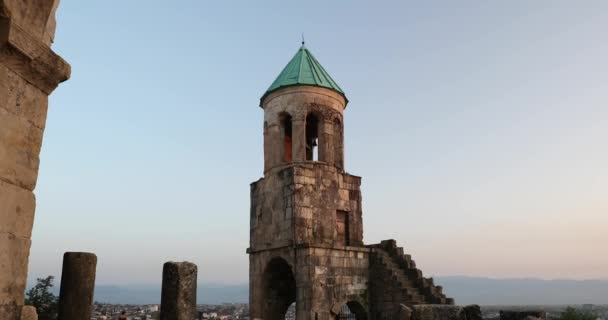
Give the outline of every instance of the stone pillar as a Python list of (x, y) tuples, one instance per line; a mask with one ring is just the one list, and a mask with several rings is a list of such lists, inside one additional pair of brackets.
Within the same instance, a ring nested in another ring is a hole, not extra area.
[(335, 151), (333, 133), (333, 123), (330, 121), (321, 120), (319, 126), (319, 161), (325, 162), (329, 165), (334, 165), (334, 155)]
[(293, 162), (301, 162), (306, 160), (306, 136), (305, 129), (306, 123), (304, 118), (294, 118), (292, 128), (292, 157)]
[(197, 271), (197, 266), (189, 262), (166, 262), (163, 267), (162, 292), (161, 297), (160, 320), (190, 320), (195, 319), (197, 314), (196, 305)]
[(80, 252), (65, 252), (63, 260), (63, 267), (62, 271), (58, 313), (58, 320), (78, 320), (91, 318), (95, 280), (97, 258), (95, 254)]
[(63, 81), (69, 78), (70, 66), (50, 49), (55, 27), (54, 15), (59, 0), (22, 0), (16, 1), (0, 0), (0, 222), (0, 320), (15, 320), (19, 319), (24, 299), (29, 254), (35, 207), (35, 198), (33, 192), (36, 185), (39, 162), (39, 156), (46, 119), (49, 94)]

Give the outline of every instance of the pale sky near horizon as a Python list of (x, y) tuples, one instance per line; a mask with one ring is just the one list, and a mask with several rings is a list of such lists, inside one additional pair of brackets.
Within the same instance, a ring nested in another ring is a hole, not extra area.
[(364, 239), (367, 244), (394, 237), (411, 254), (426, 276), (452, 275), (586, 279), (608, 279), (608, 15), (608, 2), (604, 1), (336, 1), (125, 1), (121, 2), (62, 0), (58, 12), (58, 27), (53, 49), (72, 65), (72, 77), (51, 95), (37, 189), (37, 207), (28, 277), (60, 276), (62, 255), (66, 251), (88, 251), (98, 254), (97, 284), (160, 283), (163, 261), (186, 260), (198, 263), (201, 282), (244, 283), (248, 280), (249, 184), (262, 176), (262, 113), (258, 100), (299, 47), (303, 32), (309, 49), (343, 89), (350, 101), (345, 113), (346, 167), (349, 173), (362, 176)]

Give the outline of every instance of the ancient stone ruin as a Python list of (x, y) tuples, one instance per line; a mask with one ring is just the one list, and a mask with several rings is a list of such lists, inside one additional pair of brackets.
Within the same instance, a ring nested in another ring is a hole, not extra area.
[(59, 302), (58, 305), (58, 319), (67, 320), (90, 319), (92, 314), (92, 308), (94, 292), (96, 272), (97, 258), (95, 254), (83, 252), (65, 252), (63, 259)]
[[(250, 246), (247, 250), (250, 260), (250, 318), (270, 320), (283, 319), (288, 308), (294, 303), (298, 320), (361, 319), (400, 319), (423, 320), (441, 319), (480, 320), (481, 316), (478, 306), (457, 307), (430, 278), (424, 277), (412, 258), (392, 239), (376, 244), (364, 245), (361, 197), (361, 178), (347, 173), (344, 162), (344, 111), (348, 103), (345, 93), (303, 45), (261, 99), (260, 105), (264, 111), (264, 177), (251, 185)], [(23, 306), (30, 243), (35, 207), (34, 189), (36, 184), (41, 144), (45, 125), (49, 94), (63, 81), (69, 78), (70, 66), (50, 49), (55, 28), (54, 13), (60, 0), (0, 0), (0, 320), (36, 319), (35, 309)], [(86, 253), (67, 253), (64, 259), (60, 299), (60, 317), (67, 319), (84, 319), (90, 317), (95, 277), (96, 256)], [(163, 268), (161, 319), (192, 319), (196, 312), (196, 265), (170, 262)]]
[(198, 268), (195, 264), (188, 262), (166, 262), (163, 267), (161, 302), (160, 320), (188, 320), (195, 319), (197, 314), (196, 302), (197, 298), (196, 292), (197, 284), (197, 272)]
[(378, 244), (368, 245), (363, 244), (363, 231), (361, 197), (361, 178), (346, 172), (344, 162), (344, 111), (348, 102), (345, 94), (303, 44), (296, 54), (262, 97), (260, 105), (264, 112), (264, 177), (251, 185), (250, 244), (248, 251), (250, 260), (250, 319), (276, 320), (283, 319), (288, 308), (295, 302), (297, 320), (326, 320), (338, 318), (375, 319), (397, 319), (407, 316), (409, 307), (422, 304), (452, 305), (454, 301), (443, 294), (441, 287), (434, 284), (433, 279), (424, 277), (410, 256), (391, 239)]
[[(16, 320), (21, 316), (26, 283), (28, 262), (35, 207), (35, 198), (33, 192), (36, 185), (39, 162), (39, 156), (46, 118), (49, 94), (63, 81), (69, 78), (70, 66), (50, 49), (55, 30), (55, 11), (58, 5), (59, 0), (0, 0), (0, 222), (0, 320)], [(25, 308), (23, 318), (31, 318), (32, 308)]]

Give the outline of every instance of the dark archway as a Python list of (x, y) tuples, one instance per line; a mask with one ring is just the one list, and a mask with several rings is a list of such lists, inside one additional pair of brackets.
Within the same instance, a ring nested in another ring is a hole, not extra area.
[(367, 320), (367, 312), (365, 308), (357, 301), (350, 301), (342, 305), (337, 316), (336, 315), (336, 320)]
[(263, 320), (283, 320), (289, 307), (296, 299), (296, 285), (294, 276), (290, 266), (283, 258), (273, 258), (268, 264), (264, 272), (263, 278), (264, 288), (264, 299)]
[(306, 160), (315, 161), (319, 161), (318, 149), (319, 141), (319, 119), (313, 114), (311, 113), (307, 115), (306, 120), (305, 135), (306, 133)]
[(280, 116), (281, 128), (282, 138), (283, 150), (282, 148), (283, 159), (281, 159), (285, 162), (292, 162), (292, 117), (286, 113), (282, 113)]

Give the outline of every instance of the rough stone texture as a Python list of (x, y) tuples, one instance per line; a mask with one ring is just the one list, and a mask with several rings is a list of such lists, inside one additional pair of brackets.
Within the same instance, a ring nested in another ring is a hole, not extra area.
[(318, 162), (309, 162), (276, 169), (267, 173), (266, 177), (253, 184), (251, 190), (252, 201), (251, 214), (251, 248), (256, 251), (295, 244), (299, 245), (303, 244), (323, 246), (337, 246), (344, 241), (339, 237), (336, 228), (337, 210), (348, 212), (349, 218), (349, 240), (351, 246), (363, 246), (363, 236), (360, 183), (361, 178), (340, 172), (334, 167)]
[(481, 309), (479, 305), (469, 305), (464, 307), (464, 312), (467, 320), (483, 320)]
[(160, 314), (160, 320), (190, 320), (195, 319), (197, 314), (196, 309), (197, 268), (195, 264), (188, 262), (166, 262), (163, 267), (163, 275)]
[(47, 112), (48, 96), (60, 83), (68, 78), (70, 73), (70, 66), (49, 48), (54, 35), (55, 25), (54, 13), (58, 5), (58, 0), (39, 1), (35, 0), (0, 0), (0, 222), (0, 292), (0, 320), (18, 320), (23, 300), (35, 205), (34, 190), (38, 174), (39, 156)]
[(423, 304), (421, 305), (413, 305), (412, 320), (466, 320), (465, 313), (462, 306), (440, 305)]
[(531, 317), (541, 319), (546, 319), (546, 312), (544, 311), (535, 310), (521, 311), (505, 311), (501, 310), (500, 313), (500, 320), (525, 320), (529, 317)]
[(31, 306), (23, 306), (21, 310), (21, 313), (20, 320), (38, 320), (38, 317), (37, 312), (35, 307)]
[(401, 320), (410, 320), (412, 316), (412, 311), (410, 308), (403, 304), (400, 304), (399, 306), (399, 310), (398, 315), (396, 318), (396, 319)]
[(65, 320), (70, 320), (91, 319), (95, 282), (97, 258), (95, 254), (80, 252), (65, 252), (63, 259), (63, 265), (58, 310), (58, 319)]
[[(403, 254), (403, 248), (397, 248), (394, 240), (371, 246), (364, 246), (361, 197), (361, 178), (344, 172), (344, 153), (343, 114), (346, 104), (344, 97), (329, 89), (303, 85), (283, 88), (268, 95), (262, 102), (264, 113), (264, 177), (251, 185), (250, 237), (250, 315), (252, 319), (274, 320), (283, 318), (288, 307), (295, 301), (297, 319), (326, 320), (336, 318), (345, 305), (360, 319), (384, 319), (407, 318), (407, 306), (424, 303), (453, 304), (453, 300), (446, 297), (431, 279), (424, 278), (409, 256)], [(316, 137), (318, 145), (318, 158), (313, 161), (306, 144)], [(318, 126), (306, 126), (312, 114), (318, 121)]]

